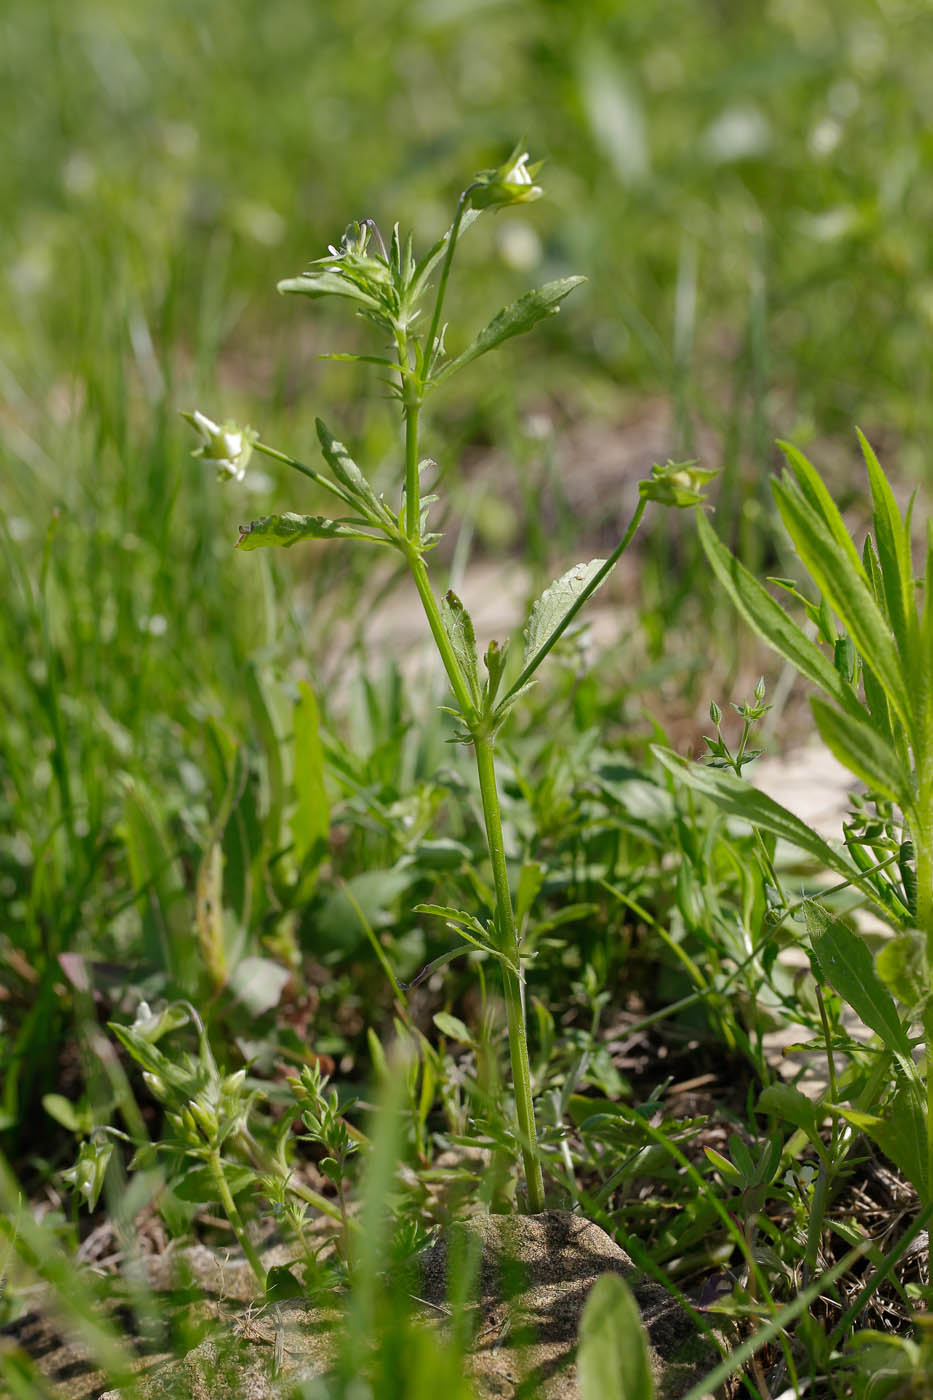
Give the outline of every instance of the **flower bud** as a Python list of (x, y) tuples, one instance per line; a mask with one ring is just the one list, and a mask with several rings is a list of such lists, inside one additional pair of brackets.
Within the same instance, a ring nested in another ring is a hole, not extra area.
[(529, 202), (541, 197), (543, 189), (534, 183), (534, 178), (541, 166), (542, 161), (528, 167), (529, 154), (516, 148), (507, 161), (497, 169), (480, 172), (470, 193), (470, 200), (473, 208), (478, 210)]
[(258, 434), (250, 427), (242, 427), (229, 420), (220, 426), (199, 411), (181, 414), (201, 436), (201, 446), (193, 451), (192, 455), (198, 457), (207, 465), (216, 468), (218, 480), (233, 479), (239, 481), (244, 479), (248, 462)]
[(642, 498), (677, 508), (682, 508), (701, 504), (705, 498), (705, 484), (718, 474), (718, 469), (701, 469), (692, 461), (677, 463), (668, 461), (663, 467), (656, 464), (652, 466), (651, 479), (639, 482), (639, 491)]

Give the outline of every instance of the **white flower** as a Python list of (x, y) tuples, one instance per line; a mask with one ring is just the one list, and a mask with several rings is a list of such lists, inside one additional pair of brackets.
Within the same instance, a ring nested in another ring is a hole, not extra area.
[(247, 465), (258, 434), (249, 427), (243, 427), (231, 421), (219, 425), (199, 411), (181, 414), (201, 436), (201, 446), (194, 450), (192, 455), (200, 458), (205, 464), (215, 468), (219, 480), (231, 479), (242, 481), (245, 477)]

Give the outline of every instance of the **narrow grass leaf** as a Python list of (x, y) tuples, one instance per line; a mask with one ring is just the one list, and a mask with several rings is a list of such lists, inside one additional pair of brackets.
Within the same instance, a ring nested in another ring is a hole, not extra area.
[(898, 754), (874, 724), (851, 713), (842, 713), (815, 695), (810, 702), (821, 738), (836, 758), (871, 789), (882, 794), (903, 808), (911, 802), (911, 778), (903, 772)]
[(663, 766), (677, 778), (693, 789), (710, 798), (723, 810), (788, 842), (815, 859), (822, 866), (838, 874), (877, 902), (868, 882), (843, 854), (832, 847), (795, 815), (766, 795), (730, 773), (690, 762), (672, 751), (659, 746), (652, 746), (652, 751)]
[(446, 364), (434, 377), (434, 383), (438, 384), (469, 363), (511, 338), (531, 330), (538, 322), (557, 313), (564, 298), (587, 278), (581, 276), (573, 276), (550, 282), (525, 294), (509, 306), (500, 311), (461, 354)]
[(702, 512), (697, 512), (697, 524), (700, 540), (711, 567), (738, 610), (755, 632), (805, 677), (837, 701), (842, 708), (851, 709), (857, 702), (849, 687), (845, 685), (832, 663), (793, 621), (762, 585), (731, 553), (719, 539)]
[(909, 717), (903, 673), (889, 627), (875, 600), (858, 555), (852, 562), (853, 545), (850, 551), (840, 550), (834, 534), (809, 503), (789, 474), (781, 480), (772, 482), (772, 490), (784, 524), (800, 557), (868, 664), (873, 668), (891, 703), (907, 724)]
[(581, 1400), (654, 1400), (655, 1388), (646, 1338), (638, 1305), (628, 1285), (617, 1275), (608, 1272), (598, 1279), (591, 1290), (581, 1318), (578, 1356), (578, 1380)]
[(913, 567), (908, 536), (891, 488), (874, 452), (862, 432), (856, 428), (859, 441), (868, 471), (874, 511), (875, 533), (888, 615), (904, 665), (909, 667), (913, 654), (912, 635), (916, 619), (913, 592)]
[(861, 566), (857, 550), (843, 519), (829, 492), (816, 470), (804, 455), (791, 443), (779, 440), (778, 445), (788, 462), (802, 497), (806, 500), (816, 516), (820, 518), (839, 551), (846, 557), (850, 565), (858, 572)]
[(324, 761), (320, 733), (318, 704), (312, 687), (303, 680), (299, 685), (299, 699), (294, 711), (295, 759), (294, 781), (296, 804), (291, 820), (295, 857), (302, 870), (300, 885), (302, 899), (306, 899), (312, 892), (317, 870), (327, 851), (330, 828), (330, 811), (324, 780)]

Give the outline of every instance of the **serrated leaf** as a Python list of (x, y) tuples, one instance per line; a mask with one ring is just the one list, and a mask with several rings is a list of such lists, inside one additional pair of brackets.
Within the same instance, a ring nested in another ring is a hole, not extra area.
[(594, 577), (607, 562), (603, 559), (595, 559), (585, 563), (579, 563), (551, 584), (534, 604), (524, 633), (525, 643), (523, 658), (523, 673), (554, 636), (566, 626), (568, 615)]
[(654, 1400), (655, 1389), (647, 1341), (638, 1305), (630, 1288), (617, 1274), (607, 1273), (598, 1278), (591, 1290), (582, 1314), (577, 1357), (578, 1383), (581, 1400)]
[(434, 375), (432, 383), (438, 384), (469, 363), (511, 338), (529, 331), (540, 321), (559, 312), (561, 301), (575, 288), (587, 279), (580, 275), (552, 281), (526, 293), (511, 305), (501, 310), (465, 350)]
[(850, 713), (842, 713), (815, 695), (811, 700), (811, 706), (821, 739), (837, 759), (871, 789), (884, 795), (904, 809), (911, 801), (911, 779), (902, 772), (898, 754), (869, 720)]
[(479, 705), (481, 701), (481, 690), (474, 627), (469, 613), (453, 590), (449, 589), (441, 603), (440, 612), (443, 625), (455, 653), (461, 672), (465, 679), (475, 704)]
[(263, 517), (240, 526), (237, 547), (248, 550), (269, 546), (290, 547), (297, 543), (309, 540), (326, 540), (338, 538), (350, 538), (368, 540), (377, 543), (384, 542), (354, 525), (321, 517), (301, 515), (290, 512)]

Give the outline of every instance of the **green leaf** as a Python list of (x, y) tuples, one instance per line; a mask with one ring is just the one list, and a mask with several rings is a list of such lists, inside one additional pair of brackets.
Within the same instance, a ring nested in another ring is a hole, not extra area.
[(813, 1102), (802, 1092), (791, 1084), (776, 1082), (766, 1087), (759, 1096), (757, 1111), (771, 1115), (804, 1131), (812, 1143), (822, 1152), (822, 1144), (819, 1137), (820, 1122), (825, 1115), (825, 1110), (817, 1110)]
[(392, 521), (391, 514), (375, 492), (361, 470), (352, 458), (343, 443), (334, 438), (320, 418), (316, 418), (315, 425), (323, 456), (337, 480), (374, 514), (378, 519)]
[(895, 1164), (917, 1191), (924, 1204), (931, 1200), (927, 1146), (926, 1113), (922, 1086), (917, 1078), (901, 1077), (885, 1117), (874, 1115), (839, 1106), (836, 1109), (846, 1121), (867, 1134)]
[(892, 997), (876, 973), (871, 954), (863, 939), (837, 920), (832, 920), (823, 931), (811, 935), (811, 944), (824, 978), (851, 1008), (863, 1023), (878, 1035), (886, 1046), (912, 1064), (910, 1041), (902, 1024)]
[(293, 1298), (304, 1298), (307, 1291), (293, 1272), (291, 1268), (285, 1265), (275, 1265), (268, 1270), (266, 1277), (265, 1296), (267, 1303), (274, 1303)]
[(43, 1108), (55, 1121), (71, 1133), (76, 1134), (90, 1131), (90, 1116), (86, 1108), (79, 1115), (74, 1105), (63, 1095), (56, 1093), (46, 1093), (41, 1100)]
[(911, 779), (903, 773), (898, 755), (868, 717), (860, 718), (850, 713), (842, 713), (814, 695), (811, 699), (811, 706), (820, 736), (834, 756), (871, 789), (884, 795), (903, 808), (909, 805), (911, 798)]
[(841, 708), (851, 710), (857, 701), (850, 688), (845, 685), (832, 663), (792, 620), (759, 582), (720, 541), (703, 514), (697, 513), (697, 526), (701, 543), (713, 570), (738, 610), (755, 632), (804, 676), (837, 701)]
[[(187, 1171), (181, 1179), (173, 1183), (174, 1194), (181, 1200), (192, 1203), (205, 1204), (217, 1202), (220, 1198), (213, 1170), (205, 1165), (199, 1165)], [(222, 1166), (223, 1174), (232, 1195), (236, 1196), (257, 1182), (258, 1173), (251, 1168), (238, 1164), (224, 1162)]]
[(491, 640), (484, 655), (484, 662), (488, 675), (485, 697), (485, 706), (487, 711), (493, 707), (505, 670), (509, 648), (509, 641), (502, 644), (495, 640)]
[(882, 982), (887, 986), (896, 998), (912, 1011), (920, 1007), (930, 993), (930, 983), (926, 958), (926, 937), (920, 930), (909, 930), (904, 933), (886, 941), (875, 957), (875, 969)]
[[(408, 294), (410, 301), (415, 304), (423, 293), (430, 274), (445, 255), (452, 230), (452, 226), (429, 250), (419, 262), (414, 271)], [(467, 208), (461, 214), (457, 239), (457, 243), (480, 216), (481, 210)]]
[(294, 777), (296, 805), (291, 821), (295, 857), (300, 867), (311, 867), (302, 876), (300, 884), (302, 900), (308, 899), (312, 891), (318, 869), (327, 852), (330, 827), (329, 805), (324, 782), (324, 760), (320, 737), (318, 708), (313, 689), (305, 680), (299, 683), (299, 699), (294, 711), (295, 757)]
[(591, 1290), (581, 1318), (579, 1347), (577, 1357), (580, 1400), (654, 1400), (655, 1389), (647, 1340), (637, 1302), (625, 1281), (616, 1274), (606, 1273), (598, 1279)]
[(481, 701), (481, 690), (474, 628), (470, 615), (459, 598), (452, 590), (448, 590), (439, 608), (443, 625), (454, 651), (462, 674), (466, 681), (474, 702), (479, 705)]
[(651, 750), (667, 770), (694, 790), (710, 798), (724, 811), (783, 839), (811, 856), (822, 866), (835, 872), (866, 894), (886, 914), (890, 914), (880, 904), (869, 882), (849, 860), (792, 813), (769, 797), (729, 772), (691, 763), (674, 752), (654, 745)]
[(510, 338), (528, 332), (541, 320), (558, 313), (561, 301), (575, 288), (587, 279), (579, 275), (550, 282), (525, 294), (509, 306), (500, 311), (475, 339), (470, 346), (433, 376), (432, 384), (438, 384), (466, 365)]
[(281, 280), (277, 283), (277, 291), (282, 294), (293, 293), (315, 298), (333, 295), (357, 301), (369, 309), (382, 312), (382, 304), (377, 297), (369, 295), (359, 287), (333, 271), (324, 269), (318, 272), (305, 274)]
[(772, 481), (772, 490), (785, 526), (800, 557), (867, 663), (871, 666), (890, 701), (906, 724), (910, 718), (902, 670), (890, 629), (874, 597), (861, 562), (849, 538), (850, 550), (840, 550), (836, 534), (813, 507), (787, 471), (781, 481)]
[(292, 512), (263, 517), (240, 526), (237, 547), (247, 550), (268, 546), (279, 546), (287, 548), (306, 540), (325, 540), (337, 538), (351, 538), (367, 540), (378, 543), (384, 542), (352, 524), (320, 517), (300, 515)]
[(861, 430), (856, 430), (868, 471), (873, 502), (875, 534), (883, 579), (887, 611), (902, 659), (909, 666), (912, 653), (912, 634), (916, 621), (914, 601), (913, 568), (909, 538), (891, 488), (874, 452)]
[(789, 464), (801, 494), (815, 514), (821, 519), (839, 552), (845, 556), (850, 566), (858, 572), (861, 566), (857, 550), (843, 519), (830, 494), (816, 470), (804, 455), (791, 443), (779, 440), (778, 445)]
[(449, 1038), (469, 1046), (474, 1046), (476, 1042), (475, 1038), (461, 1019), (449, 1013), (441, 1011), (432, 1016), (434, 1024), (441, 1033)]
[(289, 970), (274, 960), (250, 955), (239, 962), (230, 979), (229, 985), (236, 998), (255, 1018), (277, 1006), (290, 976)]
[(605, 559), (596, 559), (578, 564), (550, 585), (533, 605), (525, 633), (525, 645), (523, 657), (523, 673), (552, 640), (567, 624), (567, 617), (591, 581), (605, 563)]

